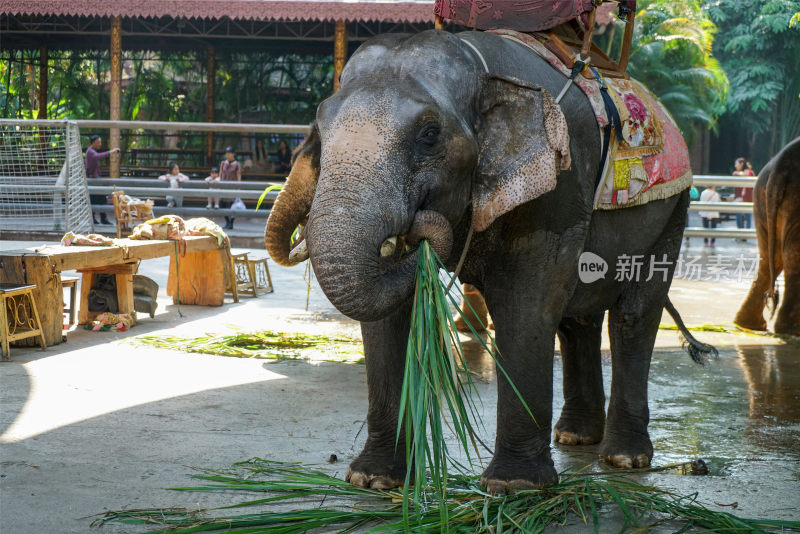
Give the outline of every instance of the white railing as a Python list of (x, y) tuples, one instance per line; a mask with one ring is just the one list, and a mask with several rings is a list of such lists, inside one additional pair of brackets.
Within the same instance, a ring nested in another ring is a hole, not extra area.
[[(309, 125), (259, 124), (225, 123), (187, 122), (148, 121), (98, 120), (76, 120), (78, 127), (83, 128), (111, 129), (109, 128), (152, 130), (180, 130), (218, 132), (263, 133), (276, 133), (280, 134), (297, 133), (308, 134), (310, 130)], [(16, 119), (4, 119), (4, 124), (13, 125), (18, 123), (20, 126), (34, 124), (41, 126), (66, 126), (67, 120), (38, 120)]]
[[(702, 237), (756, 239), (756, 232), (754, 228), (745, 229), (735, 228), (722, 228), (718, 227), (713, 229), (701, 227), (687, 227), (684, 231), (685, 237)], [(748, 177), (717, 175), (694, 175), (692, 185), (704, 187), (711, 186), (738, 187), (754, 187), (758, 177)], [(720, 213), (753, 214), (753, 202), (708, 202), (692, 201), (688, 209), (692, 211), (715, 211)]]
[[(95, 195), (108, 195), (116, 189), (123, 189), (129, 195), (144, 198), (163, 198), (167, 195), (184, 198), (201, 198), (210, 196), (227, 199), (238, 198), (251, 201), (257, 199), (270, 182), (238, 182), (234, 184), (221, 184), (220, 188), (210, 190), (200, 181), (186, 182), (178, 189), (168, 189), (166, 182), (158, 183), (152, 179), (134, 179), (130, 178), (110, 179), (89, 179), (89, 193)], [(192, 122), (86, 120), (76, 120), (79, 128), (143, 130), (158, 130), (248, 133), (309, 134), (309, 125), (217, 123)], [(757, 177), (747, 177), (712, 175), (694, 175), (694, 186), (754, 187)], [(722, 213), (753, 213), (753, 202), (706, 202), (692, 201), (689, 207), (689, 211), (714, 211)], [(756, 238), (755, 229), (746, 229), (686, 227), (685, 236), (715, 237)], [(44, 120), (4, 119), (3, 124), (25, 126), (34, 123), (41, 126), (64, 126), (68, 122), (64, 120)], [(270, 210), (262, 208), (256, 213), (249, 209), (250, 215), (266, 217)], [(277, 195), (277, 191), (272, 191), (264, 200), (268, 207)], [(98, 211), (108, 210), (110, 206), (91, 206)], [(62, 186), (52, 185), (53, 193), (61, 192)], [(0, 192), (12, 186), (0, 184)], [(194, 211), (202, 208), (181, 208)], [(25, 186), (15, 185), (16, 190)], [(41, 185), (34, 188), (41, 189)]]
[(757, 177), (728, 176), (729, 175), (694, 175), (693, 180), (693, 185), (705, 187), (713, 185), (716, 186), (743, 187), (754, 187)]

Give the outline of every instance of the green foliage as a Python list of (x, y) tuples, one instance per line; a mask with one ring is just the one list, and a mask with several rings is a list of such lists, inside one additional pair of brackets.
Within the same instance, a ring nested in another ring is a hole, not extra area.
[(736, 124), (751, 135), (751, 146), (756, 136), (770, 134), (770, 153), (774, 153), (800, 133), (800, 77), (796, 74), (800, 49), (800, 0), (706, 0), (705, 7), (709, 16), (720, 29), (713, 49), (727, 73), (732, 84), (727, 104), (727, 113), (736, 116)]
[[(267, 52), (240, 53), (222, 50), (217, 53), (216, 69), (215, 116), (216, 121), (303, 124), (313, 121), (318, 103), (332, 92), (333, 67), (331, 55), (305, 56)], [(206, 52), (160, 53), (145, 51), (125, 51), (123, 57), (123, 84), (121, 115), (122, 120), (203, 121), (206, 115)], [(106, 119), (109, 115), (109, 94), (110, 64), (108, 50), (92, 51), (51, 52), (49, 63), (48, 104), (47, 117), (53, 119)], [(37, 117), (39, 51), (11, 51), (0, 51), (0, 111), (3, 117), (33, 118)], [(181, 138), (180, 148), (198, 148), (204, 145), (205, 134)], [(154, 142), (162, 142), (159, 135), (157, 140), (153, 137), (141, 136), (129, 145), (123, 137), (123, 150), (133, 146), (146, 146)]]
[(303, 56), (295, 54), (278, 55), (267, 53), (222, 53), (218, 54), (217, 79), (217, 113), (234, 122), (251, 122), (254, 118), (258, 122), (303, 124), (313, 122), (318, 104), (333, 92), (333, 56)]
[(697, 125), (713, 126), (718, 116), (723, 112), (729, 86), (726, 74), (717, 60), (711, 53), (716, 31), (715, 25), (705, 14), (699, 1), (677, 2), (670, 0), (650, 0), (639, 3), (640, 9), (636, 17), (631, 56), (628, 70), (632, 76), (644, 83), (661, 99), (676, 121), (688, 144), (692, 142)]

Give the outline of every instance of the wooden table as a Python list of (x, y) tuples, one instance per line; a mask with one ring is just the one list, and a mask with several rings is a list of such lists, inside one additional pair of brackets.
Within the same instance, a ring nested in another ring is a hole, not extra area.
[(229, 246), (220, 247), (216, 238), (209, 236), (190, 236), (181, 241), (116, 239), (113, 247), (47, 245), (25, 249), (0, 251), (0, 279), (1, 283), (36, 284), (34, 293), (47, 346), (58, 344), (62, 341), (63, 297), (60, 271), (77, 270), (83, 273), (79, 322), (84, 324), (95, 317), (88, 310), (86, 299), (93, 277), (99, 273), (114, 274), (117, 278), (117, 293), (120, 313), (134, 313), (133, 304), (132, 279), (139, 261), (167, 256), (171, 257), (167, 293), (173, 297), (173, 301), (188, 304), (220, 306), (223, 302), (225, 289), (233, 271)]

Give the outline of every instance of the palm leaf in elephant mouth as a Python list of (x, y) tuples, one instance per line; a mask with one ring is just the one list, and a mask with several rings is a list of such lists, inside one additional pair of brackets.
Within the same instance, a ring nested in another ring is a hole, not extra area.
[[(467, 365), (463, 349), (457, 333), (451, 305), (464, 316), (439, 274), (444, 267), (427, 241), (420, 242), (412, 312), (398, 422), (398, 446), (404, 440), (408, 468), (403, 490), (403, 513), (406, 520), (410, 520), (410, 506), (413, 497), (414, 512), (418, 520), (426, 513), (427, 503), (437, 502), (442, 525), (448, 525), (447, 486), (450, 466), (463, 476), (469, 470), (457, 460), (448, 448), (445, 438), (445, 427), (456, 436), (471, 468), (474, 456), (480, 458), (475, 425), (482, 425), (475, 402), (479, 397)], [(487, 341), (476, 335), (510, 384), (533, 420), (532, 414), (513, 383), (497, 361), (497, 347), (491, 338)], [(430, 477), (430, 485), (416, 484), (411, 488), (412, 480), (423, 481)]]

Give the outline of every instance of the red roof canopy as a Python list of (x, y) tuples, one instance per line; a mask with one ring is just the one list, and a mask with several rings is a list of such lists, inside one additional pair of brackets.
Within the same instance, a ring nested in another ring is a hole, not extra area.
[(118, 16), (136, 18), (155, 18), (164, 17), (200, 19), (220, 19), (225, 17), (236, 20), (255, 20), (259, 21), (278, 20), (285, 21), (308, 20), (338, 20), (368, 22), (373, 21), (402, 22), (430, 22), (434, 19), (433, 0), (406, 1), (354, 0), (349, 1), (333, 0), (317, 0), (313, 1), (297, 0), (111, 0), (96, 2), (89, 0), (3, 0), (0, 4), (0, 14), (42, 16), (46, 15), (100, 17)]

